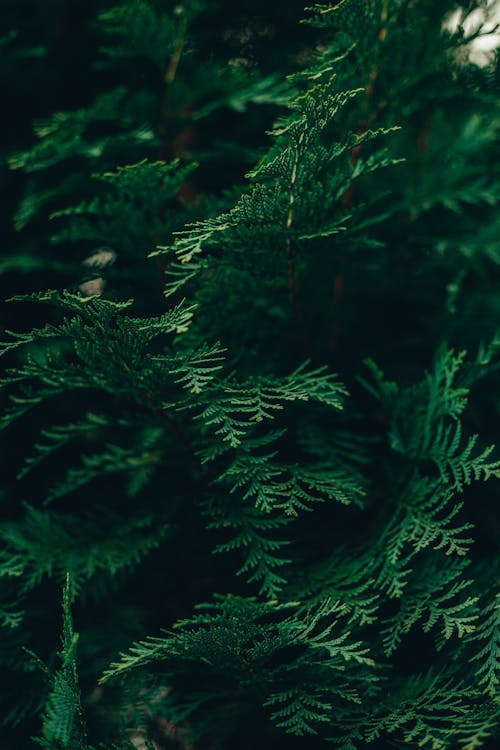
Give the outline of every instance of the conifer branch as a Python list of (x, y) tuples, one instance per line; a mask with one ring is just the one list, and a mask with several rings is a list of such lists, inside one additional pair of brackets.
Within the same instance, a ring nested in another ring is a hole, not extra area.
[[(3, 470), (0, 534), (0, 723), (9, 725), (6, 742), (24, 748), (34, 731), (43, 750), (147, 750), (166, 745), (208, 749), (333, 746), (341, 750), (367, 750), (391, 745), (397, 750), (486, 750), (498, 740), (500, 659), (495, 512), (491, 485), (500, 478), (500, 461), (492, 444), (497, 404), (493, 380), (498, 373), (498, 302), (492, 280), (499, 262), (494, 221), (498, 190), (493, 64), (476, 62), (473, 46), (495, 24), (479, 16), (491, 4), (474, 0), (453, 17), (454, 4), (395, 0), (338, 0), (309, 9), (307, 35), (273, 33), (291, 2), (259, 7), (259, 19), (243, 17), (238, 4), (193, 0), (175, 8), (156, 0), (124, 0), (98, 13), (97, 25), (78, 10), (79, 46), (103, 75), (84, 76), (70, 97), (74, 110), (49, 112), (61, 86), (53, 85), (30, 146), (22, 118), (41, 105), (46, 82), (57, 83), (49, 24), (25, 23), (26, 1), (8, 11), (19, 30), (0, 38), (5, 79), (27, 107), (7, 107), (5, 148), (24, 148), (8, 158), (16, 179), (3, 172), (9, 207), (17, 203), (11, 254), (0, 262), (0, 282), (7, 288), (39, 288), (50, 275), (53, 290), (20, 296), (0, 353), (7, 364), (1, 380), (9, 403), (0, 418)], [(166, 308), (152, 295), (155, 268), (144, 262), (144, 252), (161, 242), (155, 257), (167, 273), (167, 293), (187, 298)], [(368, 356), (369, 374), (348, 390), (327, 366), (342, 341), (342, 380), (356, 381), (359, 358)], [(62, 647), (52, 637), (54, 590), (65, 578)], [(183, 164), (188, 145), (200, 163), (199, 196), (190, 202), (186, 180), (195, 164)], [(468, 364), (463, 344), (488, 339)], [(81, 625), (78, 658), (70, 608)], [(29, 650), (32, 639), (49, 666)], [(303, 362), (303, 348), (319, 362)], [(41, 324), (43, 302), (52, 306)]]

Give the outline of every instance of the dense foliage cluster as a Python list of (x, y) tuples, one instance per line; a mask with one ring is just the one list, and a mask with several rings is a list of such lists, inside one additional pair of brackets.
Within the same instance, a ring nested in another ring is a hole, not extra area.
[(4, 334), (2, 338), (2, 522), (0, 526), (0, 634), (2, 747), (56, 750), (216, 750), (268, 748), (492, 750), (500, 740), (499, 520), (494, 501), (500, 461), (494, 442), (499, 409), (498, 186), (497, 66), (494, 54), (477, 58), (475, 45), (493, 33), (489, 0), (344, 0), (304, 9), (300, 3), (138, 0), (77, 4), (8, 0), (2, 10), (11, 29), (0, 41), (7, 103), (2, 151), (5, 245), (0, 265)]

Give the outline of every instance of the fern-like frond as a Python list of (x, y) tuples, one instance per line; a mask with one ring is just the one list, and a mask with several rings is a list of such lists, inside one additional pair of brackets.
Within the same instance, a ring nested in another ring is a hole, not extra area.
[(480, 685), (493, 697), (497, 695), (500, 678), (500, 595), (496, 594), (483, 609), (475, 632), (470, 636), (469, 640), (473, 645), (475, 652), (472, 658)]

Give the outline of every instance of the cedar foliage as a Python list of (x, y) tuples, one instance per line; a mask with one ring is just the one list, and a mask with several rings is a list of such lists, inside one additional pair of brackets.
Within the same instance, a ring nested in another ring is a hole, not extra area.
[(9, 28), (1, 44), (6, 95), (13, 104), (4, 122), (3, 163), (5, 246), (0, 265), (4, 310), (2, 401), (2, 504), (0, 583), (3, 747), (61, 750), (288, 748), (493, 750), (499, 740), (498, 518), (493, 500), (500, 461), (495, 441), (499, 341), (497, 213), (498, 169), (497, 65), (494, 55), (478, 64), (473, 44), (489, 33), (487, 0), (346, 0), (304, 9), (297, 3), (255, 4), (194, 0), (174, 6), (161, 0), (130, 0), (48, 8), (32, 0), (4, 5)]

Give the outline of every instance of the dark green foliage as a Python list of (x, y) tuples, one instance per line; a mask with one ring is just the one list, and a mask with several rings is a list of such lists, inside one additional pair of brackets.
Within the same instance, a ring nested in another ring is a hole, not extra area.
[[(189, 2), (175, 6), (156, 0), (129, 0), (49, 13), (46, 30), (38, 32), (22, 16), (33, 0), (4, 10), (12, 29), (0, 45), (9, 92), (17, 76), (27, 92), (22, 65), (38, 60), (40, 87), (57, 76), (59, 48), (48, 31), (57, 21), (73, 35), (78, 24), (86, 80), (16, 109), (7, 118), (2, 178), (8, 190), (5, 252), (0, 271), (6, 305), (1, 350), (2, 523), (0, 527), (1, 708), (6, 747), (60, 750), (209, 750), (287, 748), (493, 750), (500, 738), (500, 667), (498, 517), (493, 499), (500, 468), (497, 440), (498, 305), (496, 60), (476, 62), (473, 45), (488, 32), (487, 1), (345, 0), (304, 10), (295, 3)], [(57, 654), (58, 603), (63, 586), (62, 640)]]
[(44, 738), (38, 741), (43, 748), (85, 748), (85, 730), (77, 675), (76, 656), (77, 635), (74, 633), (70, 608), (70, 592), (71, 580), (68, 574), (63, 597), (63, 631), (61, 649), (59, 654), (60, 664), (52, 679), (51, 690), (49, 694), (43, 719), (43, 728)]

